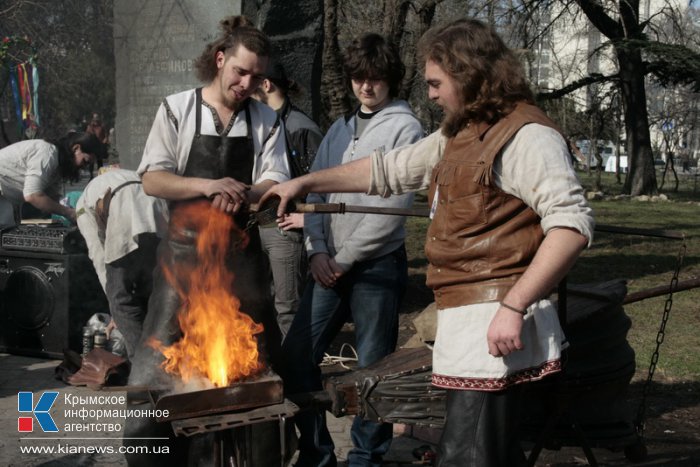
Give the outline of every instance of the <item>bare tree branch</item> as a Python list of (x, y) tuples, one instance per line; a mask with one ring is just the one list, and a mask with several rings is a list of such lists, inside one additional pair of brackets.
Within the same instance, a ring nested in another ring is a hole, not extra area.
[(537, 93), (537, 100), (541, 101), (557, 99), (567, 95), (581, 88), (598, 83), (611, 82), (618, 79), (618, 75), (612, 75), (606, 76), (599, 73), (594, 73), (577, 80), (557, 90)]

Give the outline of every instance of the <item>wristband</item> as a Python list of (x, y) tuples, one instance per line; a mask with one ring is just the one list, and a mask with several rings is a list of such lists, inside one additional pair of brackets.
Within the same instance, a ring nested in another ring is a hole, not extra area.
[(527, 313), (527, 309), (521, 310), (509, 305), (504, 302), (500, 302), (500, 304), (501, 306), (510, 310), (518, 313), (522, 315), (526, 315)]

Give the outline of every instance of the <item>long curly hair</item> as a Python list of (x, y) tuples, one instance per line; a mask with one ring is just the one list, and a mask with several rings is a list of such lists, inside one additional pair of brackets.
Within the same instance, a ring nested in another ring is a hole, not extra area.
[(418, 56), (424, 62), (429, 60), (435, 63), (454, 80), (463, 103), (462, 110), (452, 115), (446, 115), (443, 125), (443, 133), (452, 137), (470, 122), (495, 123), (513, 110), (517, 102), (524, 102), (534, 103), (534, 96), (525, 76), (524, 69), (515, 54), (505, 44), (492, 28), (475, 19), (460, 19), (442, 26), (438, 26), (427, 31), (418, 43)]
[(244, 16), (229, 16), (220, 21), (221, 35), (215, 40), (207, 45), (194, 64), (196, 75), (199, 80), (204, 83), (211, 83), (216, 77), (218, 70), (216, 63), (216, 56), (219, 51), (224, 52), (227, 56), (235, 52), (240, 45), (259, 56), (269, 57), (271, 53), (271, 44), (269, 39), (263, 32), (256, 28), (252, 22)]

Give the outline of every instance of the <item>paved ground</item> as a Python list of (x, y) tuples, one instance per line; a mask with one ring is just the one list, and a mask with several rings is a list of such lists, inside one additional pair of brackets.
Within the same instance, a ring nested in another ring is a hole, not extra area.
[[(54, 378), (54, 370), (59, 362), (4, 354), (0, 354), (0, 467), (7, 466), (29, 467), (120, 466), (127, 465), (122, 454), (103, 452), (107, 449), (118, 450), (122, 444), (122, 431), (67, 432), (64, 428), (67, 423), (94, 423), (123, 425), (124, 419), (112, 418), (96, 420), (88, 416), (84, 422), (75, 414), (66, 414), (66, 410), (84, 408), (90, 410), (124, 408), (107, 400), (103, 405), (96, 404), (70, 406), (74, 397), (106, 396), (117, 398), (125, 394), (121, 391), (96, 391), (68, 386)], [(697, 396), (700, 392), (700, 385), (663, 383), (654, 386), (647, 416), (646, 444), (649, 454), (644, 461), (633, 465), (644, 467), (700, 467), (700, 411)], [(58, 391), (59, 396), (49, 412), (61, 429), (57, 434), (42, 433), (35, 420), (33, 433), (18, 433), (18, 417), (25, 415), (18, 412), (18, 395), (20, 391), (35, 392), (34, 405), (44, 391)], [(384, 464), (391, 467), (417, 464), (412, 452), (415, 448), (425, 444), (431, 434), (436, 441), (437, 433), (397, 426), (394, 441)], [(581, 448), (565, 448), (558, 451), (542, 451), (536, 467), (572, 467), (588, 464)], [(329, 414), (329, 427), (336, 445), (336, 453), (342, 465), (351, 446), (349, 433), (351, 417), (335, 418)], [(621, 466), (632, 465), (625, 457), (621, 449), (593, 449), (600, 466)], [(23, 453), (26, 448), (64, 450), (52, 453), (45, 452)], [(631, 399), (639, 399), (640, 386), (636, 384), (631, 387)], [(82, 453), (69, 452), (77, 447), (83, 449)], [(90, 438), (81, 440), (69, 440), (73, 437)]]
[[(103, 450), (112, 448), (116, 451), (122, 444), (122, 432), (91, 431), (67, 433), (63, 428), (68, 424), (83, 423), (79, 417), (67, 416), (65, 411), (73, 408), (93, 410), (108, 408), (124, 408), (109, 401), (104, 405), (71, 406), (72, 397), (105, 396), (117, 398), (125, 394), (121, 391), (98, 391), (68, 386), (54, 378), (54, 369), (60, 362), (5, 354), (0, 354), (0, 466), (49, 466), (54, 467), (94, 466), (122, 466), (127, 464), (122, 454), (86, 453), (79, 454), (67, 452), (57, 453), (24, 453), (20, 450), (30, 447), (61, 448), (80, 446)], [(18, 414), (18, 395), (20, 391), (35, 392), (34, 405), (44, 391), (56, 391), (60, 394), (49, 412), (61, 430), (56, 434), (43, 433), (35, 420), (33, 433), (18, 433), (18, 417), (26, 414)], [(426, 442), (398, 433), (386, 460), (387, 465), (406, 465), (415, 461), (410, 451)], [(328, 424), (336, 445), (336, 453), (340, 461), (344, 461), (351, 446), (349, 433), (351, 417), (335, 418), (329, 415)], [(100, 424), (123, 424), (125, 420), (117, 418), (99, 419)], [(96, 419), (88, 417), (84, 423), (95, 423)], [(82, 440), (68, 440), (73, 437), (91, 438)]]

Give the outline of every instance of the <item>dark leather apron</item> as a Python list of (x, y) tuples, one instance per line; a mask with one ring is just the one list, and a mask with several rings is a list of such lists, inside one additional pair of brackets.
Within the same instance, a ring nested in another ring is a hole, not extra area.
[[(160, 363), (162, 357), (158, 354), (147, 350), (147, 339), (154, 337), (165, 345), (170, 345), (181, 337), (177, 314), (181, 302), (177, 292), (168, 282), (163, 273), (163, 267), (169, 267), (174, 264), (195, 263), (197, 258), (195, 246), (198, 233), (195, 227), (175, 228), (171, 223), (167, 240), (160, 243), (159, 250), (159, 266), (154, 274), (154, 288), (149, 303), (149, 311), (144, 324), (141, 347), (142, 354), (149, 357), (142, 360), (136, 356), (131, 381), (138, 384), (153, 382), (153, 367)], [(274, 320), (274, 310), (269, 281), (269, 264), (261, 249), (257, 228), (249, 228), (250, 241), (244, 251), (233, 247), (227, 259), (227, 264), (235, 273), (233, 292), (241, 302), (241, 310), (263, 325), (265, 330), (260, 350), (269, 362), (277, 358), (280, 336)], [(183, 176), (215, 179), (230, 177), (247, 184), (251, 184), (255, 155), (250, 114), (247, 108), (248, 103), (244, 104), (247, 128), (246, 136), (234, 137), (201, 134), (201, 112), (202, 106), (201, 87), (196, 92), (196, 130)], [(195, 203), (211, 203), (207, 198), (201, 198), (170, 203), (171, 216), (185, 205)], [(247, 227), (248, 213), (240, 213), (235, 216), (236, 223), (240, 229)], [(233, 231), (232, 245), (241, 236)], [(137, 366), (150, 374), (140, 375)], [(183, 289), (187, 289), (187, 284), (182, 284)]]

